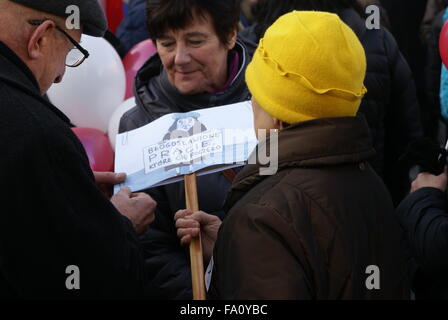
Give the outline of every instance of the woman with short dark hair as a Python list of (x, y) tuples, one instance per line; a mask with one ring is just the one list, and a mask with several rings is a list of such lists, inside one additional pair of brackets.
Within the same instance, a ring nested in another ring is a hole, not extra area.
[(215, 32), (222, 44), (227, 44), (235, 30), (235, 21), (238, 26), (240, 10), (239, 1), (223, 1), (217, 0), (211, 1), (189, 0), (165, 1), (167, 0), (155, 0), (148, 2), (147, 9), (147, 25), (154, 39), (160, 39), (167, 30), (181, 30), (188, 26), (197, 18), (205, 19), (209, 16)]
[[(245, 46), (236, 39), (240, 14), (240, 0), (150, 0), (147, 7), (148, 27), (159, 52), (150, 58), (137, 74), (135, 84), (135, 95), (137, 106), (126, 113), (122, 118), (120, 124), (120, 132), (128, 131), (145, 125), (166, 114), (188, 112), (204, 108), (235, 103), (251, 99), (243, 77), (249, 60)], [(141, 240), (145, 249), (146, 268), (156, 275), (146, 287), (148, 297), (160, 299), (192, 299), (188, 252), (179, 244), (174, 223), (174, 215), (177, 210), (185, 208), (185, 199), (183, 183), (176, 183), (146, 191), (159, 203), (155, 221)], [(198, 177), (198, 196), (201, 210), (223, 217), (222, 205), (235, 173), (231, 171)]]

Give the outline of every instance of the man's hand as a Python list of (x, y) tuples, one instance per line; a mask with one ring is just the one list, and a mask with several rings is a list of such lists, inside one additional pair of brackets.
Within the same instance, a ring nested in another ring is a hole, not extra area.
[(102, 192), (107, 198), (111, 198), (112, 194), (112, 187), (117, 184), (119, 184), (125, 181), (126, 179), (126, 175), (125, 173), (103, 172), (93, 172), (97, 184), (99, 188)]
[(441, 174), (437, 176), (427, 173), (420, 173), (414, 181), (412, 182), (411, 193), (416, 191), (419, 189), (426, 187), (431, 187), (439, 189), (444, 192), (446, 191), (447, 183), (447, 177), (446, 170), (443, 170), (445, 171)]
[(132, 223), (137, 234), (140, 235), (144, 233), (147, 229), (150, 224), (154, 219), (154, 214), (157, 204), (150, 196), (144, 193), (135, 193), (134, 195), (128, 187), (124, 187), (116, 194), (111, 198), (111, 201), (120, 213), (130, 219)]
[(188, 246), (193, 238), (198, 236), (201, 230), (201, 236), (203, 252), (203, 257), (205, 264), (208, 264), (212, 256), (215, 242), (216, 242), (218, 231), (222, 221), (217, 216), (211, 215), (201, 211), (195, 212), (194, 213), (190, 210), (180, 210), (176, 213), (174, 218), (176, 222), (177, 234), (181, 241), (181, 245)]

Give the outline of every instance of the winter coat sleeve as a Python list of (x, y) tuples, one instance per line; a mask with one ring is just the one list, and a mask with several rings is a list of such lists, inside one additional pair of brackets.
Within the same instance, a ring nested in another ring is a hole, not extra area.
[(134, 107), (123, 114), (120, 120), (119, 124), (118, 133), (121, 133), (135, 129), (141, 126), (141, 124), (137, 123), (136, 120), (138, 117), (132, 115), (139, 113), (138, 108)]
[(423, 188), (411, 194), (401, 203), (396, 212), (401, 224), (407, 235), (411, 248), (413, 254), (422, 272), (426, 274), (437, 273), (445, 273), (448, 268), (448, 200), (445, 193), (435, 188)]
[(214, 252), (214, 267), (212, 277), (212, 282), (209, 292), (209, 299), (258, 299), (262, 300), (267, 299), (311, 299), (310, 283), (302, 267), (302, 262), (296, 255), (296, 251), (302, 241), (287, 221), (271, 207), (258, 204), (248, 204), (233, 210), (224, 221), (219, 232), (217, 243)]
[(188, 250), (180, 245), (180, 241), (177, 236), (174, 219), (174, 215), (170, 206), (169, 200), (164, 187), (157, 187), (146, 191), (157, 201), (158, 207), (155, 220), (152, 224), (150, 229), (141, 237), (141, 244), (144, 249), (145, 261), (145, 267), (150, 274), (154, 275), (145, 286), (146, 296), (153, 299), (187, 300), (192, 300), (190, 263), (188, 257)]
[[(10, 104), (12, 110), (17, 113), (20, 120), (14, 123), (3, 123), (0, 132), (6, 144), (2, 144), (5, 153), (1, 156), (2, 181), (7, 184), (2, 204), (0, 230), (0, 278), (4, 277), (12, 290), (20, 297), (59, 298), (72, 298), (137, 297), (141, 295), (144, 281), (143, 260), (138, 240), (129, 220), (121, 215), (112, 204), (98, 189), (81, 145), (70, 130), (55, 122), (44, 126), (41, 119), (37, 121), (23, 109), (18, 102), (23, 97), (16, 95)], [(80, 290), (69, 290), (66, 286), (67, 275), (66, 268), (71, 265), (79, 267), (80, 281)], [(0, 95), (5, 98), (6, 92)]]
[[(170, 185), (153, 188), (145, 191), (153, 197), (158, 203), (158, 209), (156, 213), (156, 219), (146, 234), (140, 239), (145, 253), (145, 261), (147, 272), (153, 276), (145, 289), (148, 297), (158, 299), (192, 300), (192, 287), (191, 272), (188, 248), (181, 247), (175, 226), (174, 216), (177, 211), (185, 208), (185, 204), (183, 183), (175, 183)], [(209, 186), (212, 184), (203, 178), (212, 177), (211, 176), (203, 176), (198, 178), (198, 192), (201, 209), (209, 213), (223, 218), (223, 212), (207, 211), (210, 207), (202, 200), (207, 197), (212, 201), (219, 198), (216, 194), (203, 192), (204, 186)], [(218, 183), (213, 187), (219, 189)]]

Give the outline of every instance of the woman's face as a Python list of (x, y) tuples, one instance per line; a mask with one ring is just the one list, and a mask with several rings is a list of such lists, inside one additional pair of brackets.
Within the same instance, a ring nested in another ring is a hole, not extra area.
[(165, 69), (166, 69), (170, 83), (178, 89), (182, 94), (211, 93), (220, 91), (224, 86), (227, 80), (227, 61), (228, 51), (233, 48), (236, 40), (236, 29), (228, 45), (222, 44), (214, 30), (211, 18), (207, 13), (204, 19), (194, 13), (192, 23), (184, 29), (178, 30), (169, 30), (161, 37), (156, 40), (158, 52), (160, 56)]

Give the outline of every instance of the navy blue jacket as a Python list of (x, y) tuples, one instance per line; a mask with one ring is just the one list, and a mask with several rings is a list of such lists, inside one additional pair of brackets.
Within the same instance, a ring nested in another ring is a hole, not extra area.
[(117, 36), (121, 42), (122, 48), (126, 53), (135, 45), (151, 37), (147, 29), (146, 12), (146, 0), (130, 0), (129, 5), (128, 14), (120, 25), (117, 31)]
[(400, 51), (395, 39), (387, 29), (382, 28), (378, 30), (367, 30), (363, 19), (353, 10), (344, 10), (339, 14), (343, 21), (349, 25), (358, 36), (366, 52), (367, 64), (367, 72), (365, 82), (368, 92), (363, 99), (360, 107), (359, 112), (365, 115), (372, 133), (374, 147), (378, 155), (370, 162), (374, 168), (383, 179), (389, 190), (396, 205), (404, 198), (409, 189), (408, 170), (398, 160), (405, 150), (409, 143), (423, 135), (417, 92), (413, 76), (410, 67)]

